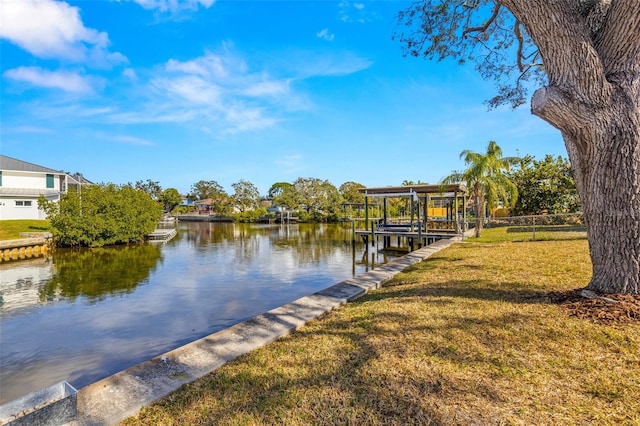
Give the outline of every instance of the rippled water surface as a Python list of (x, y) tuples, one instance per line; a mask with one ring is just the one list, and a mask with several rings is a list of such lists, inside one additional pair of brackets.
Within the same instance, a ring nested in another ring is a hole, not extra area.
[(351, 243), (351, 228), (338, 225), (250, 225), (211, 223), (180, 223), (178, 236), (166, 244), (150, 244), (89, 250), (57, 250), (51, 259), (40, 258), (0, 264), (0, 404), (63, 380), (79, 388), (147, 359), (276, 307), (320, 290), (372, 268), (389, 259), (371, 249), (368, 254), (360, 241), (353, 247)]

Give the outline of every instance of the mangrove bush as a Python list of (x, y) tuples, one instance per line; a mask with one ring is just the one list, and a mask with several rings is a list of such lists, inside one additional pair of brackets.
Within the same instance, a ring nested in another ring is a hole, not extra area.
[(57, 246), (77, 246), (96, 247), (142, 241), (146, 235), (154, 230), (162, 214), (162, 207), (146, 193), (129, 185), (100, 184), (83, 187), (80, 192), (70, 191), (62, 197), (59, 202), (46, 201), (42, 196), (39, 202), (40, 208), (44, 209), (51, 224), (53, 236)]

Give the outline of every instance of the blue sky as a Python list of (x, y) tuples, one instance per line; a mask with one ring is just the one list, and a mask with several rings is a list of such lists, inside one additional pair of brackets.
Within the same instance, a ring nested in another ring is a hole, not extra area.
[(528, 106), (487, 111), (484, 101), (494, 94), (493, 83), (483, 81), (472, 67), (403, 57), (399, 42), (392, 40), (396, 13), (409, 4), (401, 1), (379, 1), (97, 0), (93, 1), (1, 0), (0, 50), (1, 60), (0, 153), (54, 169), (81, 173), (94, 182), (124, 183), (150, 179), (185, 193), (199, 180), (215, 180), (232, 194), (231, 184), (243, 179), (254, 183), (264, 195), (274, 182), (293, 182), (297, 177), (326, 179), (337, 186), (349, 180), (369, 186), (399, 185), (404, 179), (434, 183), (465, 165), (458, 157), (462, 150), (484, 151), (489, 140), (496, 140), (506, 156), (530, 154), (540, 159), (546, 154), (567, 156), (559, 131), (531, 114)]

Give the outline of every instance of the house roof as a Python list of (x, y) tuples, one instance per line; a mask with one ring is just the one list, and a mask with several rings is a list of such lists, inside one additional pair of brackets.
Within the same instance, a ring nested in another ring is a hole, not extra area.
[(46, 167), (27, 162), (3, 155), (0, 155), (0, 170), (42, 173), (54, 174), (63, 174), (68, 176), (69, 184), (76, 184), (80, 183), (84, 185), (93, 183), (80, 174), (73, 175), (63, 171), (51, 169)]
[(55, 170), (31, 163), (9, 157), (4, 155), (0, 155), (0, 170), (22, 171), (27, 172), (49, 173), (66, 174), (66, 173), (59, 170)]
[(76, 185), (80, 183), (80, 184), (85, 185), (93, 185), (94, 183), (85, 178), (82, 174), (76, 174), (74, 175), (68, 174), (68, 183), (71, 185)]
[(209, 198), (208, 199), (198, 200), (193, 203), (196, 205), (209, 205), (213, 204), (213, 199)]

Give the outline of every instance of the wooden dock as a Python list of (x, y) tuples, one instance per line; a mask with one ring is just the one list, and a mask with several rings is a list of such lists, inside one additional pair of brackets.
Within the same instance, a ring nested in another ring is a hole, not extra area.
[(147, 240), (150, 242), (166, 242), (170, 240), (177, 235), (177, 229), (155, 229), (151, 234), (147, 235)]
[[(366, 245), (370, 243), (374, 246), (382, 240), (383, 250), (404, 251), (409, 251), (429, 245), (441, 239), (449, 239), (458, 236), (454, 231), (438, 230), (433, 230), (419, 232), (406, 229), (394, 229), (390, 230), (382, 229), (374, 229), (373, 231), (369, 230), (356, 230), (355, 234), (361, 237)], [(394, 240), (396, 243), (395, 247), (393, 244)]]
[[(384, 250), (413, 250), (433, 243), (442, 239), (450, 239), (456, 237), (464, 238), (464, 231), (467, 225), (466, 216), (466, 196), (467, 189), (465, 183), (445, 184), (434, 185), (422, 184), (357, 189), (364, 194), (364, 219), (365, 229), (355, 230), (355, 223), (353, 232), (354, 236), (359, 235), (367, 245), (370, 242), (377, 247), (378, 241), (382, 240)], [(409, 214), (408, 219), (404, 217), (390, 218), (387, 199), (403, 199)], [(369, 218), (369, 198), (382, 198), (382, 217), (375, 220)], [(397, 240), (397, 246), (393, 248), (392, 243), (393, 239)]]

